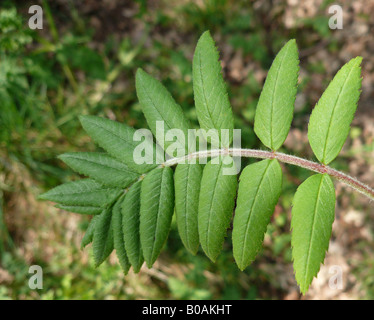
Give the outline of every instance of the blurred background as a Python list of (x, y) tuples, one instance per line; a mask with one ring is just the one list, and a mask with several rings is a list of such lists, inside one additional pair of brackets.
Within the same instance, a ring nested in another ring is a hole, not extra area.
[[(201, 251), (193, 257), (182, 246), (174, 221), (165, 249), (152, 269), (143, 268), (138, 275), (131, 273), (124, 277), (114, 255), (96, 270), (93, 266), (90, 247), (80, 251), (80, 242), (90, 217), (65, 212), (54, 207), (52, 203), (38, 201), (37, 196), (48, 189), (77, 177), (55, 156), (70, 151), (94, 151), (96, 146), (81, 129), (77, 116), (83, 114), (100, 115), (138, 128), (147, 127), (135, 94), (134, 77), (137, 68), (141, 67), (162, 81), (182, 107), (193, 124), (197, 126), (193, 102), (191, 63), (196, 42), (203, 31), (210, 29), (220, 51), (224, 75), (235, 116), (236, 128), (242, 128), (242, 146), (248, 148), (263, 148), (252, 130), (256, 104), (265, 78), (274, 56), (287, 40), (296, 38), (300, 53), (300, 82), (292, 128), (282, 151), (311, 159), (313, 155), (307, 141), (307, 124), (311, 110), (338, 69), (350, 59), (358, 55), (363, 56), (362, 70), (363, 78), (362, 95), (350, 135), (340, 156), (332, 165), (374, 187), (374, 4), (374, 0), (336, 1), (343, 8), (343, 30), (330, 30), (328, 23), (331, 16), (328, 12), (331, 0), (267, 0), (249, 1), (227, 0), (135, 0), (94, 0), (14, 1), (2, 0), (0, 6), (0, 299), (374, 299), (374, 252), (373, 248), (374, 206), (367, 199), (336, 182), (337, 195), (336, 214), (329, 251), (319, 274), (305, 297), (300, 296), (294, 277), (291, 258), (290, 229), (291, 202), (296, 188), (311, 173), (293, 166), (283, 166), (285, 176), (283, 192), (265, 237), (264, 248), (254, 263), (243, 272), (236, 267), (232, 255), (230, 233), (217, 263), (213, 265)], [(44, 274), (43, 290), (31, 290), (28, 285), (29, 267), (34, 264), (42, 266)], [(35, 4), (43, 7), (43, 30), (29, 30), (29, 7)], [(328, 286), (336, 266), (343, 272), (342, 289)]]

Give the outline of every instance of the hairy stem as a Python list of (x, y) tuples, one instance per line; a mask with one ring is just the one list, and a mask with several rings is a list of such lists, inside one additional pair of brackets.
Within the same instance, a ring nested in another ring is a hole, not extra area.
[(183, 157), (170, 159), (163, 163), (163, 166), (173, 166), (179, 163), (187, 163), (191, 160), (204, 158), (215, 157), (222, 155), (230, 155), (236, 157), (244, 157), (266, 159), (276, 159), (281, 162), (298, 166), (322, 174), (328, 174), (364, 195), (374, 201), (374, 190), (369, 186), (346, 174), (322, 164), (294, 156), (282, 153), (271, 151), (248, 149), (239, 149), (233, 148), (231, 149), (218, 149), (195, 152)]

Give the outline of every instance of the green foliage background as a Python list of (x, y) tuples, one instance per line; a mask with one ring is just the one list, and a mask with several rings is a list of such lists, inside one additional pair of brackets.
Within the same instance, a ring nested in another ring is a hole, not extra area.
[[(289, 208), (298, 183), (308, 177), (309, 173), (297, 168), (287, 168), (288, 177), (283, 182), (282, 196), (265, 237), (265, 245), (256, 261), (242, 273), (235, 265), (231, 245), (231, 234), (227, 239), (222, 253), (214, 265), (200, 251), (196, 257), (185, 251), (178, 235), (174, 216), (169, 240), (159, 262), (150, 270), (124, 277), (114, 257), (95, 270), (91, 247), (81, 251), (79, 247), (83, 232), (88, 226), (89, 218), (66, 213), (46, 203), (37, 202), (36, 197), (47, 189), (76, 178), (56, 156), (62, 153), (76, 151), (95, 151), (95, 146), (83, 131), (77, 116), (93, 114), (124, 122), (136, 128), (147, 127), (135, 91), (135, 71), (140, 67), (162, 80), (193, 125), (197, 125), (192, 90), (192, 57), (198, 37), (206, 30), (210, 30), (216, 41), (224, 62), (238, 51), (242, 59), (266, 75), (276, 52), (291, 38), (295, 38), (299, 47), (306, 51), (326, 42), (324, 49), (331, 54), (337, 53), (341, 43), (328, 27), (326, 9), (330, 1), (325, 1), (312, 19), (306, 19), (286, 28), (283, 17), (287, 1), (278, 1), (278, 11), (266, 11), (267, 1), (175, 1), (171, 7), (168, 1), (125, 1), (122, 7), (123, 16), (115, 18), (113, 10), (85, 10), (74, 2), (40, 1), (44, 11), (44, 30), (32, 31), (27, 28), (28, 8), (33, 2), (2, 1), (0, 5), (0, 299), (136, 299), (140, 298), (209, 299), (235, 299), (282, 298), (296, 289), (296, 283), (287, 281), (287, 272), (283, 273), (286, 285), (279, 280), (279, 270), (287, 270), (291, 265)], [(228, 73), (228, 66), (223, 65), (229, 96), (234, 112), (235, 127), (242, 129), (242, 148), (262, 148), (253, 131), (254, 113), (263, 83), (252, 71), (245, 78), (236, 78)], [(362, 284), (362, 297), (373, 297), (374, 274), (363, 270), (374, 258), (369, 252), (364, 260), (356, 264), (355, 273)], [(44, 289), (33, 291), (28, 288), (28, 267), (33, 264), (41, 265), (44, 271)], [(324, 66), (302, 58), (301, 62), (309, 73), (299, 85), (299, 91), (310, 90), (308, 83), (314, 73), (325, 73)], [(293, 126), (304, 131), (305, 118), (317, 100), (306, 100), (296, 111)], [(345, 161), (334, 164), (340, 169), (349, 170)], [(301, 155), (308, 157), (311, 153), (304, 148)], [(357, 208), (369, 212), (367, 206)]]

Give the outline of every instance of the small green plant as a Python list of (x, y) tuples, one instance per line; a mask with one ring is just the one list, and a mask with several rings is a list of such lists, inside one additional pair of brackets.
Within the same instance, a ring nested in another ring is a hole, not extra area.
[[(220, 133), (204, 137), (211, 143), (211, 150), (202, 150), (182, 139), (166, 140), (167, 131), (177, 128), (187, 137), (191, 128), (181, 109), (161, 83), (140, 69), (136, 75), (136, 89), (144, 115), (157, 143), (152, 140), (135, 141), (136, 130), (118, 122), (90, 115), (80, 117), (83, 128), (106, 153), (68, 153), (59, 157), (74, 170), (90, 178), (63, 184), (40, 196), (41, 199), (57, 202), (57, 207), (73, 212), (94, 215), (82, 240), (82, 248), (92, 242), (95, 263), (98, 267), (114, 249), (125, 274), (132, 268), (138, 273), (144, 261), (151, 269), (167, 239), (174, 210), (180, 236), (187, 250), (195, 255), (200, 245), (212, 262), (219, 255), (234, 212), (232, 239), (234, 259), (242, 271), (253, 261), (261, 248), (265, 233), (281, 193), (283, 176), (279, 162), (295, 165), (316, 172), (299, 186), (294, 197), (292, 212), (292, 253), (296, 278), (302, 293), (306, 292), (324, 260), (330, 239), (335, 207), (335, 191), (331, 176), (374, 200), (374, 190), (353, 178), (328, 166), (337, 157), (347, 137), (360, 94), (361, 80), (360, 57), (353, 59), (342, 67), (323, 94), (311, 115), (308, 130), (310, 144), (319, 162), (315, 162), (278, 152), (287, 137), (292, 122), (299, 70), (298, 50), (295, 40), (290, 40), (277, 55), (270, 69), (257, 106), (254, 129), (261, 142), (270, 150), (258, 150), (233, 148), (233, 115), (222, 74), (217, 50), (209, 32), (205, 32), (198, 41), (193, 60), (193, 85), (196, 111), (201, 128), (207, 131), (214, 129)], [(150, 150), (154, 157), (159, 156), (160, 146), (167, 152), (172, 145), (183, 152), (183, 156), (172, 154), (160, 164), (150, 161), (138, 164), (133, 154), (141, 145), (143, 150)], [(225, 174), (225, 169), (233, 165), (233, 157), (249, 157), (263, 159), (244, 168), (238, 181), (236, 174)], [(209, 162), (205, 166), (203, 160), (208, 158)], [(159, 120), (163, 123), (160, 133)], [(231, 134), (224, 135), (225, 130)]]

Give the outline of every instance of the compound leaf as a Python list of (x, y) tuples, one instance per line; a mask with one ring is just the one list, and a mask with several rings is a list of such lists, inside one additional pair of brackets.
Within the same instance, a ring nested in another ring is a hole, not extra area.
[[(226, 163), (232, 162), (232, 158), (228, 156), (227, 157), (216, 159), (212, 159), (204, 168), (201, 182), (198, 211), (198, 226), (200, 242), (203, 249), (207, 256), (214, 262), (222, 249), (225, 236), (231, 220), (235, 203), (235, 199), (237, 186), (237, 176), (233, 175), (225, 174), (223, 170), (227, 167)], [(218, 164), (211, 163), (218, 160)]]
[(175, 209), (177, 226), (182, 241), (187, 250), (196, 255), (199, 245), (198, 222), (198, 208), (199, 198), (201, 179), (203, 171), (203, 167), (199, 164), (178, 164), (177, 168), (176, 168), (174, 177), (175, 185)]
[(351, 123), (357, 108), (357, 103), (360, 95), (361, 81), (361, 69), (360, 64), (363, 58), (357, 57), (351, 60), (340, 69), (323, 94), (314, 109), (311, 115), (308, 128), (308, 136), (312, 149), (319, 161), (326, 165), (333, 161), (340, 152), (349, 133)]
[[(156, 164), (137, 164), (134, 160), (134, 150), (140, 142), (134, 141), (134, 137), (135, 129), (121, 123), (100, 117), (87, 115), (80, 117), (81, 124), (85, 130), (97, 144), (108, 152), (112, 156), (120, 161), (124, 162), (128, 167), (141, 174), (150, 170), (156, 167)], [(155, 149), (153, 142), (149, 141), (151, 149)], [(144, 143), (148, 143), (147, 139)]]
[(262, 91), (260, 96), (255, 115), (254, 130), (256, 134), (264, 145), (273, 150), (277, 150), (284, 142), (288, 134), (291, 124), (293, 116), (295, 97), (296, 99), (299, 66), (298, 51), (295, 40), (290, 40), (284, 46), (277, 55), (269, 71)]
[(140, 202), (141, 184), (141, 180), (130, 187), (129, 191), (128, 191), (122, 204), (122, 224), (125, 246), (128, 257), (133, 269), (135, 273), (139, 272), (142, 265), (144, 261), (143, 254), (140, 241)]
[(262, 245), (263, 239), (281, 192), (282, 186), (282, 172), (279, 164), (277, 160), (263, 160), (246, 167), (241, 174), (240, 178), (237, 201), (233, 226), (232, 240), (233, 242), (233, 252), (235, 260), (239, 268), (243, 270), (254, 260)]
[[(160, 144), (165, 150), (175, 142), (165, 139), (165, 134), (171, 130), (177, 129), (183, 131), (183, 136), (182, 140), (176, 140), (177, 148), (188, 152), (187, 143), (189, 124), (184, 115), (182, 108), (178, 105), (165, 87), (157, 80), (141, 69), (138, 69), (136, 75), (136, 87), (137, 95), (148, 124), (152, 132)], [(163, 123), (163, 128), (156, 122), (161, 120)]]
[[(195, 103), (197, 115), (201, 128), (206, 130), (213, 129), (218, 130), (218, 139), (212, 136), (211, 141), (212, 145), (219, 146), (220, 139), (223, 147), (229, 147), (232, 139), (232, 131), (234, 126), (233, 121), (233, 115), (226, 88), (221, 71), (221, 66), (219, 60), (219, 55), (209, 31), (205, 31), (200, 38), (196, 47), (193, 59), (193, 86)], [(230, 134), (230, 139), (222, 139), (221, 134), (221, 129), (228, 129)]]
[(335, 200), (335, 192), (333, 184), (330, 177), (326, 174), (317, 174), (310, 177), (300, 185), (296, 192), (293, 203), (291, 226), (292, 230), (292, 238), (291, 242), (292, 248), (292, 254), (296, 279), (302, 293), (305, 294), (314, 277), (316, 276), (320, 268), (320, 264), (323, 263), (326, 251), (327, 251), (332, 230), (332, 225), (334, 220)]
[(56, 187), (45, 193), (39, 196), (40, 199), (53, 201), (61, 204), (65, 206), (86, 207), (103, 207), (115, 200), (115, 199), (121, 191), (121, 189), (115, 188), (110, 188), (106, 187), (92, 179), (83, 179), (76, 181), (66, 183)]
[(124, 198), (120, 198), (113, 207), (112, 214), (113, 241), (115, 251), (118, 259), (120, 263), (122, 269), (125, 275), (127, 274), (131, 266), (126, 252), (124, 238), (123, 228), (123, 224), (122, 209), (121, 209)]
[(151, 268), (159, 255), (162, 248), (168, 236), (170, 228), (174, 207), (174, 195), (173, 172), (169, 166), (164, 168), (157, 168), (150, 172), (144, 179), (141, 186), (140, 217), (140, 237), (143, 255), (148, 267)]

